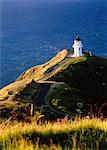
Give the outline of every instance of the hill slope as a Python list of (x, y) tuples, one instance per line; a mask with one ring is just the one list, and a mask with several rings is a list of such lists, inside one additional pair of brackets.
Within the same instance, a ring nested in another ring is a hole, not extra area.
[[(88, 114), (89, 110), (94, 112), (99, 109), (99, 114), (102, 112), (106, 117), (107, 113), (106, 109), (107, 105), (107, 69), (106, 71), (107, 65), (107, 60), (99, 57), (95, 56), (84, 55), (83, 57), (75, 58), (71, 58), (67, 57), (68, 52), (65, 48), (64, 50), (60, 52), (53, 58), (48, 62), (44, 64), (32, 67), (26, 71), (12, 84), (7, 86), (0, 90), (0, 106), (2, 117), (6, 116), (7, 118), (11, 116), (11, 112), (15, 112), (15, 108), (22, 108), (22, 107), (26, 108), (29, 103), (34, 103), (35, 107), (34, 109), (36, 112), (37, 108), (42, 106), (40, 105), (44, 105), (44, 113), (54, 114), (52, 115), (59, 117), (67, 115), (74, 116), (77, 114), (86, 115)], [(5, 115), (8, 111), (10, 112), (9, 115)], [(103, 113), (101, 109), (102, 109), (103, 107)]]

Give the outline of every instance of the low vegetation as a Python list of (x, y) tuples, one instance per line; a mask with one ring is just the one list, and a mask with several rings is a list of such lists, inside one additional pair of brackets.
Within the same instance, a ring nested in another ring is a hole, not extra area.
[(0, 126), (0, 149), (3, 150), (45, 150), (49, 149), (56, 150), (64, 150), (62, 149), (69, 150), (85, 150), (83, 149), (89, 150), (93, 149), (97, 150), (101, 149), (102, 150), (106, 150), (107, 146), (107, 119), (103, 120), (96, 118), (79, 118), (79, 117), (74, 120), (70, 119), (68, 120), (66, 116), (64, 119), (60, 119), (56, 121), (52, 122), (38, 122), (33, 120), (31, 123), (17, 123), (13, 122), (13, 123), (6, 121), (8, 122), (2, 122)]
[(0, 90), (0, 150), (63, 150), (107, 150), (107, 68), (107, 60), (90, 54), (86, 54), (82, 57), (76, 58), (68, 58), (68, 52), (65, 48), (49, 61), (47, 63), (33, 67), (24, 72), (16, 81)]
[(19, 81), (25, 79), (33, 79), (38, 80), (44, 76), (46, 71), (50, 68), (54, 67), (56, 65), (60, 62), (64, 60), (68, 52), (67, 49), (65, 49), (56, 54), (56, 56), (54, 57), (49, 61), (41, 65), (35, 66), (31, 68), (26, 71), (20, 76), (18, 77), (17, 81)]
[[(83, 115), (81, 114), (85, 113), (85, 116), (87, 112), (85, 111), (84, 113), (85, 99), (83, 95), (82, 95), (80, 91), (65, 84), (61, 84), (55, 83), (57, 84), (52, 84), (45, 98), (45, 101), (46, 103), (50, 108), (52, 110), (59, 116), (63, 116), (70, 115), (68, 116), (73, 117), (77, 115)], [(88, 111), (89, 113), (89, 110)]]

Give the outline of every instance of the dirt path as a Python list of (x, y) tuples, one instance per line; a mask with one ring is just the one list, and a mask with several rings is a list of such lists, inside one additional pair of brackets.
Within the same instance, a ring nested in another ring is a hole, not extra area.
[(36, 81), (38, 82), (44, 80), (46, 77), (51, 76), (49, 75), (53, 73), (64, 64), (66, 64), (66, 62), (70, 59), (72, 58), (65, 58), (65, 60), (61, 61), (59, 65), (58, 65), (52, 70), (48, 73), (46, 73), (43, 77)]
[(47, 84), (43, 85), (43, 86), (40, 90), (38, 97), (39, 104), (41, 105), (45, 105), (45, 96), (47, 93), (49, 89), (51, 84), (49, 85), (50, 84)]

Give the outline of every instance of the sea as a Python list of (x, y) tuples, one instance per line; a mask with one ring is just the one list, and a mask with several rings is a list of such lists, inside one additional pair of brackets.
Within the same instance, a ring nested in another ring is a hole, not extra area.
[(72, 45), (76, 35), (80, 35), (84, 48), (82, 49), (90, 51), (94, 54), (103, 57), (107, 58), (107, 0), (0, 0), (1, 14), (1, 35), (0, 64), (0, 88), (1, 88), (15, 81), (16, 78), (27, 69), (33, 66), (44, 63), (53, 57), (56, 53), (65, 48), (72, 49)]

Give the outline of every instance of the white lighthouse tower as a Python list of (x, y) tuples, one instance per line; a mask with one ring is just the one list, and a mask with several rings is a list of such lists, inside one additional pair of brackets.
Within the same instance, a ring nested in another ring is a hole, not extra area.
[(83, 56), (82, 50), (83, 46), (80, 38), (79, 37), (78, 35), (74, 41), (74, 43), (72, 47), (73, 47), (74, 51), (73, 55), (71, 56), (74, 57), (79, 57)]

